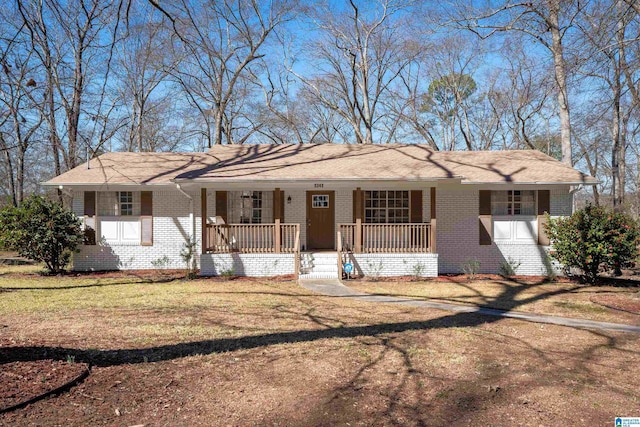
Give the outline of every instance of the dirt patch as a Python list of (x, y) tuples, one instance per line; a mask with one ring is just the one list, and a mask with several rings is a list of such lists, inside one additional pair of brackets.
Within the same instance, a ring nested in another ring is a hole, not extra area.
[(77, 363), (69, 363), (65, 361), (48, 360), (11, 362), (3, 364), (0, 373), (0, 408), (0, 412), (15, 406), (32, 400), (47, 393), (58, 389), (79, 378), (88, 368), (87, 364)]

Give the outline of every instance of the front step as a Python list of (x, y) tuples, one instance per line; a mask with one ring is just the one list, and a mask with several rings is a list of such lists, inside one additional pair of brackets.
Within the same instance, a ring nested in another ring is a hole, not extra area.
[(303, 252), (300, 256), (300, 279), (321, 279), (319, 278), (328, 279), (338, 278), (337, 252)]

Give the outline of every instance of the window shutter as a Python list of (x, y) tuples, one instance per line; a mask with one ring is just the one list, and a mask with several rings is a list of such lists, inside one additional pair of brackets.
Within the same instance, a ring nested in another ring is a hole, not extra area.
[(487, 190), (479, 190), (479, 245), (491, 245), (492, 241), (492, 221), (491, 198), (491, 191)]
[(284, 191), (281, 190), (280, 193), (280, 210), (281, 222), (284, 223), (285, 221), (285, 195)]
[(550, 212), (550, 190), (538, 190), (538, 207), (537, 211), (538, 233), (538, 244), (546, 246), (550, 244), (550, 241), (547, 235), (545, 230), (546, 218), (544, 214)]
[(153, 245), (153, 196), (151, 191), (143, 191), (140, 193), (141, 209), (140, 223), (141, 235), (141, 245), (145, 246), (149, 246)]
[[(363, 224), (365, 222), (364, 215), (364, 191), (358, 188), (353, 191), (353, 223), (355, 223), (357, 218), (360, 218)], [(360, 198), (360, 203), (358, 203), (358, 198)]]
[(410, 205), (411, 209), (410, 214), (410, 223), (423, 223), (422, 196), (422, 190), (412, 190), (410, 193)]
[(352, 195), (352, 211), (353, 223), (357, 222), (356, 221), (356, 206), (357, 190), (353, 190)]
[(285, 197), (284, 191), (279, 189), (275, 189), (273, 193), (273, 217), (275, 222), (275, 219), (280, 219), (280, 222), (283, 223), (285, 222), (284, 217), (285, 208), (284, 203), (284, 195)]
[(221, 218), (226, 225), (228, 216), (227, 211), (228, 210), (227, 203), (227, 191), (216, 191), (216, 216)]
[(85, 191), (84, 195), (84, 244), (89, 245), (96, 245), (96, 191)]

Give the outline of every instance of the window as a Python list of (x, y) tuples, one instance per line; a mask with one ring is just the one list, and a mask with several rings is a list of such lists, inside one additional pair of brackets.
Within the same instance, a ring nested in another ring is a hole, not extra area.
[(104, 241), (120, 244), (140, 244), (141, 238), (141, 227), (140, 223), (141, 207), (141, 192), (123, 191), (121, 192), (98, 192), (98, 210), (99, 234)]
[(134, 207), (133, 198), (133, 192), (119, 192), (119, 211), (121, 216), (133, 216), (133, 205)]
[(492, 214), (498, 216), (530, 216), (535, 215), (535, 190), (509, 190), (507, 191), (492, 191)]
[(98, 192), (98, 215), (107, 217), (116, 216), (140, 216), (140, 192), (123, 191), (125, 192)]
[(251, 224), (271, 223), (273, 214), (273, 196), (272, 192), (253, 191), (234, 191), (229, 192), (230, 202), (229, 223)]
[(410, 223), (410, 218), (409, 191), (365, 191), (364, 197), (365, 207), (365, 223)]
[(329, 195), (313, 195), (312, 206), (314, 208), (328, 208), (329, 206)]

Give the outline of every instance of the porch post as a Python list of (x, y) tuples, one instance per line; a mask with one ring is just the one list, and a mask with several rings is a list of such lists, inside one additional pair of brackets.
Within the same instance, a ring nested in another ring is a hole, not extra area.
[(201, 254), (205, 254), (208, 248), (207, 235), (208, 235), (207, 230), (207, 197), (206, 188), (201, 188), (201, 243), (202, 247)]
[(431, 245), (430, 252), (432, 253), (436, 253), (436, 211), (436, 187), (430, 187), (430, 226), (431, 224), (430, 231), (430, 241)]
[(362, 229), (363, 207), (363, 194), (361, 188), (357, 187), (355, 194), (356, 194), (355, 213), (356, 232), (355, 235), (355, 253), (361, 253), (362, 249)]
[(275, 225), (274, 236), (274, 253), (281, 253), (281, 229), (280, 222), (282, 217), (281, 206), (282, 192), (281, 194), (280, 188), (275, 188), (274, 193), (273, 201), (274, 205), (274, 221)]

